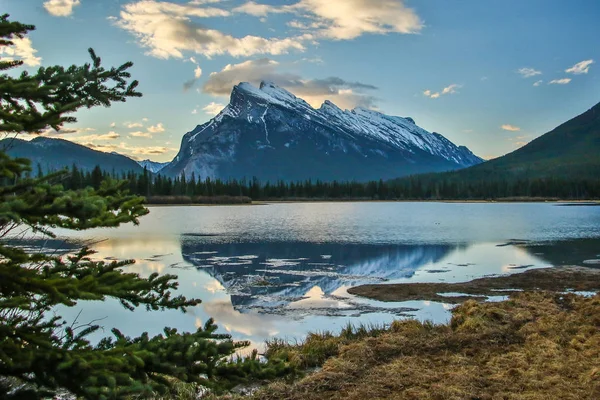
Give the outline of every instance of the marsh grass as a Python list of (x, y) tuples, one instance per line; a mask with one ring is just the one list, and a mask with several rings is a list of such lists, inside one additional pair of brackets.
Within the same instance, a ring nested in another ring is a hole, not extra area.
[[(493, 400), (500, 399), (535, 400), (562, 399), (600, 399), (600, 295), (591, 297), (543, 292), (525, 292), (512, 295), (509, 300), (495, 303), (482, 303), (470, 300), (453, 309), (451, 323), (440, 325), (413, 320), (397, 321), (386, 328), (352, 327), (337, 335), (326, 332), (310, 335), (302, 343), (292, 344), (272, 340), (268, 351), (272, 357), (284, 357), (302, 367), (322, 365), (321, 369), (294, 382), (276, 382), (257, 391), (249, 398), (253, 400), (382, 399), (434, 399), (438, 400), (471, 399)], [(221, 399), (238, 398), (230, 395)]]
[(309, 333), (306, 338), (302, 341), (289, 342), (282, 339), (274, 339), (267, 341), (264, 356), (270, 360), (280, 360), (289, 364), (294, 370), (301, 371), (308, 369), (322, 366), (325, 361), (331, 357), (339, 355), (340, 350), (346, 345), (369, 337), (375, 337), (387, 332), (388, 328), (384, 325), (368, 324), (370, 325), (361, 324), (357, 325), (349, 324), (343, 328), (339, 334), (335, 334), (329, 331), (315, 332)]

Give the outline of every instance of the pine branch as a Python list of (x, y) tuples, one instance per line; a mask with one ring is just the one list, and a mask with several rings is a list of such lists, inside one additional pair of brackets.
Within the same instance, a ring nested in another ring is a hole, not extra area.
[[(264, 377), (277, 371), (285, 371), (286, 366), (260, 363), (255, 354), (249, 359), (232, 361), (231, 356), (248, 342), (234, 342), (228, 334), (219, 334), (212, 319), (195, 332), (187, 333), (165, 327), (164, 334), (151, 337), (146, 333), (131, 339), (114, 328), (112, 338), (107, 338), (94, 345), (89, 342), (88, 336), (102, 328), (96, 320), (82, 325), (76, 319), (69, 325), (58, 315), (54, 315), (57, 306), (72, 307), (83, 301), (104, 301), (109, 298), (118, 300), (129, 311), (143, 306), (147, 311), (166, 310), (185, 310), (200, 303), (200, 299), (189, 299), (177, 294), (177, 276), (152, 274), (147, 279), (126, 270), (133, 260), (107, 262), (94, 260), (94, 252), (86, 248), (77, 253), (61, 257), (30, 249), (26, 250), (0, 240), (0, 399), (52, 397), (58, 389), (65, 389), (79, 397), (99, 400), (170, 393), (175, 382), (192, 382), (219, 392), (251, 377)], [(29, 160), (12, 158), (0, 150), (0, 239), (5, 238), (19, 227), (25, 232), (40, 232), (51, 237), (53, 227), (80, 230), (98, 227), (114, 227), (124, 223), (138, 223), (138, 218), (148, 213), (143, 198), (128, 194), (126, 183), (104, 178), (98, 168), (92, 187), (65, 190), (63, 185), (80, 178), (77, 168), (34, 178), (29, 177), (31, 167)], [(103, 106), (141, 96), (129, 71), (133, 64), (128, 62), (118, 67), (104, 68), (99, 56), (90, 48), (91, 62), (83, 65), (41, 67), (33, 75), (24, 70), (19, 77), (0, 74), (0, 134), (36, 133), (48, 128), (60, 129), (62, 125), (76, 120), (72, 114), (79, 109)], [(22, 38), (35, 27), (8, 20), (8, 14), (0, 17), (0, 46), (11, 46), (15, 38)], [(0, 60), (0, 72), (21, 66), (23, 62)], [(146, 172), (143, 183), (150, 181)]]

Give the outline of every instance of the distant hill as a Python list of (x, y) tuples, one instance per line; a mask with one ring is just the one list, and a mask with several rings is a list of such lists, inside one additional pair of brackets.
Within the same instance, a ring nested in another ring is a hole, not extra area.
[(107, 153), (94, 150), (87, 147), (66, 140), (42, 137), (38, 137), (30, 141), (26, 141), (21, 139), (6, 139), (0, 140), (0, 149), (4, 149), (8, 148), (8, 154), (14, 157), (20, 157), (32, 160), (32, 167), (35, 171), (39, 163), (44, 172), (59, 170), (66, 167), (70, 168), (74, 163), (79, 168), (85, 171), (90, 171), (97, 165), (107, 172), (127, 172), (132, 171), (138, 173), (143, 173), (143, 168), (137, 162), (123, 155), (112, 153)]
[(460, 180), (502, 178), (557, 178), (600, 179), (600, 103), (599, 103), (584, 113), (564, 123), (553, 130), (539, 137), (528, 144), (509, 154), (463, 170), (444, 175)]

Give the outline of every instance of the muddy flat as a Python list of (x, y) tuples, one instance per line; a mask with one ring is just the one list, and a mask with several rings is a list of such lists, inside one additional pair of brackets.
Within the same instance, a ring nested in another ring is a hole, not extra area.
[[(392, 284), (369, 284), (347, 289), (350, 294), (361, 296), (381, 301), (394, 302), (416, 300), (425, 300), (456, 304), (461, 303), (469, 299), (479, 299), (483, 300), (489, 296), (508, 295), (517, 291), (551, 291), (555, 292), (574, 291), (584, 291), (589, 292), (600, 291), (600, 269), (574, 266), (564, 266), (551, 268), (535, 269), (510, 275), (493, 277), (485, 277), (462, 283), (414, 283)], [(459, 293), (464, 295), (444, 296), (444, 293)]]

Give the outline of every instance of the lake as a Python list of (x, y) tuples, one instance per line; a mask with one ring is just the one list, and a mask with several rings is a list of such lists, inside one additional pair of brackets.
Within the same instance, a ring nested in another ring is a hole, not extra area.
[(109, 329), (116, 325), (125, 335), (138, 335), (145, 331), (156, 335), (165, 325), (190, 332), (212, 316), (223, 332), (228, 332), (236, 339), (249, 341), (259, 349), (267, 338), (301, 339), (308, 331), (338, 330), (348, 323), (387, 323), (398, 318), (415, 318), (443, 322), (449, 319), (450, 305), (424, 301), (385, 303), (353, 297), (346, 292), (349, 287), (365, 283), (464, 281), (483, 276), (516, 273), (529, 269), (568, 264), (581, 264), (585, 259), (600, 258), (600, 207), (569, 207), (546, 203), (457, 203), (351, 202), (345, 203), (295, 203), (248, 206), (174, 207), (152, 207), (139, 226), (127, 225), (113, 229), (98, 229), (82, 232), (58, 231), (60, 238), (76, 243), (89, 242), (102, 259), (135, 259), (136, 263), (127, 269), (146, 276), (153, 272), (178, 274), (179, 293), (204, 300), (202, 304), (184, 313), (172, 311), (163, 312), (127, 311), (115, 301), (81, 303), (62, 313), (70, 321), (80, 312), (80, 323), (100, 319), (105, 330), (92, 339), (111, 334)]

